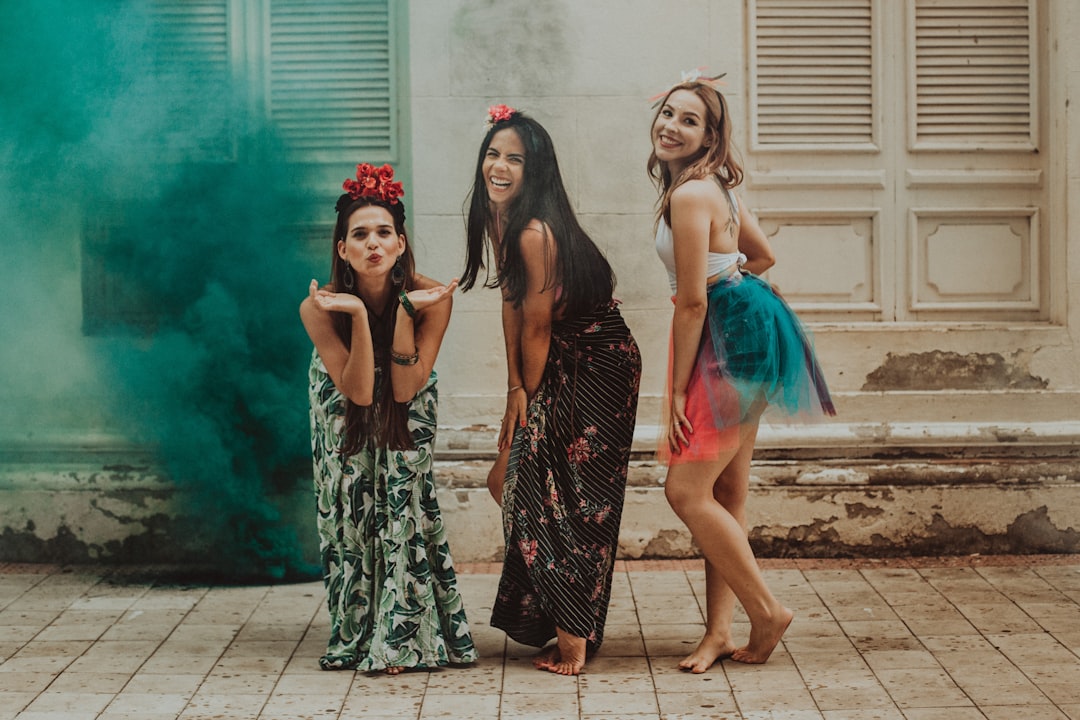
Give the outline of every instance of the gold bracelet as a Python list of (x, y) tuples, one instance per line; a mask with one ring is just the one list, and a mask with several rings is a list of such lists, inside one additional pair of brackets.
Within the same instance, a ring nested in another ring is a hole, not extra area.
[(410, 355), (401, 354), (396, 352), (391, 349), (391, 358), (392, 362), (398, 365), (407, 366), (415, 365), (419, 359), (419, 353), (416, 351)]
[(507, 394), (511, 393), (519, 389), (523, 389), (523, 386), (519, 384), (512, 387), (508, 389)]

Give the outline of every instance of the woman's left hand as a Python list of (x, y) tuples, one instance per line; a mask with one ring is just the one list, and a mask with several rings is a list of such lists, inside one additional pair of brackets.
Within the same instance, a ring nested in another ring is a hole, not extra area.
[(424, 289), (416, 289), (409, 291), (406, 295), (414, 310), (419, 311), (437, 304), (451, 297), (458, 286), (459, 282), (456, 277), (447, 285), (440, 285)]
[(685, 394), (673, 394), (672, 399), (668, 432), (668, 441), (671, 451), (675, 454), (680, 454), (684, 446), (689, 446), (690, 442), (689, 437), (693, 432), (693, 428), (685, 414), (686, 398)]

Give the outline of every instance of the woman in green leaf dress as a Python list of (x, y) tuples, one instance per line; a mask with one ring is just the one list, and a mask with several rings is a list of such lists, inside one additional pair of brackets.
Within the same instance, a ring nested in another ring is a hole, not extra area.
[(446, 286), (416, 273), (406, 233), (401, 183), (393, 181), (393, 168), (360, 164), (337, 202), (330, 285), (320, 288), (313, 279), (299, 312), (314, 346), (309, 375), (313, 462), (321, 556), (332, 630), (325, 655), (319, 660), (322, 669), (355, 669), (396, 674), (407, 668), (427, 668), (476, 661), (477, 655), (468, 626), (435, 493), (432, 465), (437, 403), (436, 376), (433, 367), (449, 321), (456, 279)]

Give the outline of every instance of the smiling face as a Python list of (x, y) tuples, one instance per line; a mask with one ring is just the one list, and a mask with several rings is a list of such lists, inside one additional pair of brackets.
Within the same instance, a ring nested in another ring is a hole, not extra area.
[(344, 240), (338, 242), (338, 254), (352, 267), (359, 277), (376, 279), (388, 276), (396, 260), (405, 250), (405, 237), (397, 233), (391, 213), (386, 209), (377, 205), (369, 205), (358, 208), (349, 216), (348, 229)]
[(705, 102), (695, 93), (684, 88), (672, 92), (662, 107), (653, 124), (652, 133), (653, 148), (657, 159), (668, 164), (668, 168), (673, 176), (677, 176), (685, 167), (702, 155), (713, 141), (711, 135), (706, 129), (706, 120), (707, 116)]
[(517, 131), (512, 128), (505, 128), (495, 133), (485, 153), (482, 165), (482, 174), (490, 201), (497, 209), (504, 208), (520, 193), (523, 185), (526, 154), (525, 148)]

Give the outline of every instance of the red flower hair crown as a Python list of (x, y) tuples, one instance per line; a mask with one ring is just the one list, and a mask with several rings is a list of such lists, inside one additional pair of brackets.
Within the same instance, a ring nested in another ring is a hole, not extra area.
[(504, 104), (499, 104), (488, 107), (488, 119), (484, 127), (489, 129), (499, 122), (511, 119), (518, 111), (514, 108), (508, 106)]
[(403, 188), (402, 183), (393, 181), (394, 170), (388, 163), (379, 168), (367, 163), (362, 163), (357, 165), (356, 179), (346, 179), (343, 184), (343, 188), (354, 200), (363, 197), (370, 197), (393, 204), (398, 203), (398, 199), (403, 195)]

